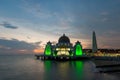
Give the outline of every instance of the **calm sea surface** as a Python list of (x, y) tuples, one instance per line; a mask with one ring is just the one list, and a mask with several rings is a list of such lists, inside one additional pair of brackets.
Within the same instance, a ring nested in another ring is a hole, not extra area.
[(0, 80), (120, 80), (118, 76), (112, 74), (104, 73), (100, 73), (96, 72), (96, 70), (93, 62), (91, 61), (70, 61), (62, 62), (50, 61), (46, 61), (36, 60), (34, 56), (35, 55), (1, 55), (0, 58)]

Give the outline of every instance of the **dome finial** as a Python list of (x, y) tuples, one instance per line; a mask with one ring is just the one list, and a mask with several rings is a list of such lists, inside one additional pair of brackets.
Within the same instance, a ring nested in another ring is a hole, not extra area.
[(65, 33), (62, 35), (65, 36)]
[(63, 36), (60, 37), (58, 41), (60, 43), (70, 43), (70, 40), (64, 33)]

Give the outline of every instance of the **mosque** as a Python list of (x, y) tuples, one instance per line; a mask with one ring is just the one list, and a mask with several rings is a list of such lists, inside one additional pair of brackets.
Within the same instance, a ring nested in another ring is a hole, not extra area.
[[(69, 37), (68, 37), (64, 34), (58, 39), (58, 43), (54, 44), (53, 45), (50, 41), (48, 42), (47, 43), (45, 47), (44, 54), (39, 55), (35, 55), (37, 59), (46, 60), (77, 60), (86, 59), (90, 59), (91, 56), (85, 56), (87, 55), (83, 54), (83, 51), (81, 43), (78, 41), (74, 44), (76, 45), (73, 45), (70, 41)], [(95, 32), (93, 30), (92, 45), (92, 53), (96, 53), (98, 49), (97, 48), (97, 44)]]
[(58, 43), (57, 42), (54, 46), (50, 41), (48, 42), (47, 43), (44, 51), (44, 55), (49, 56), (82, 56), (83, 55), (82, 46), (80, 42), (78, 40), (75, 44), (74, 46), (70, 41), (69, 37), (68, 37), (64, 34), (59, 38)]

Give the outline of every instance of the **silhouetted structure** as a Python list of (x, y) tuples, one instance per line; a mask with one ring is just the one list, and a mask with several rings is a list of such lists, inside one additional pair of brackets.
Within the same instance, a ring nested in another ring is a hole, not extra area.
[(96, 36), (95, 31), (93, 31), (92, 42), (92, 52), (95, 53), (96, 53), (98, 49), (97, 46)]

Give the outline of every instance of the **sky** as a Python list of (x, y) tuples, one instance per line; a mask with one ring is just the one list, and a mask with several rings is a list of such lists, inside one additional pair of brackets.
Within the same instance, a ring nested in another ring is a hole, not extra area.
[(54, 43), (58, 42), (59, 37), (65, 34), (70, 38), (71, 43), (75, 43), (76, 41), (80, 41), (84, 49), (85, 48), (92, 48), (92, 32), (95, 31), (96, 33), (98, 48), (119, 49), (120, 49), (120, 36), (119, 38), (120, 32), (120, 0), (0, 0), (0, 54), (5, 53), (36, 53), (40, 53), (44, 51), (45, 44), (49, 41), (53, 42)]

